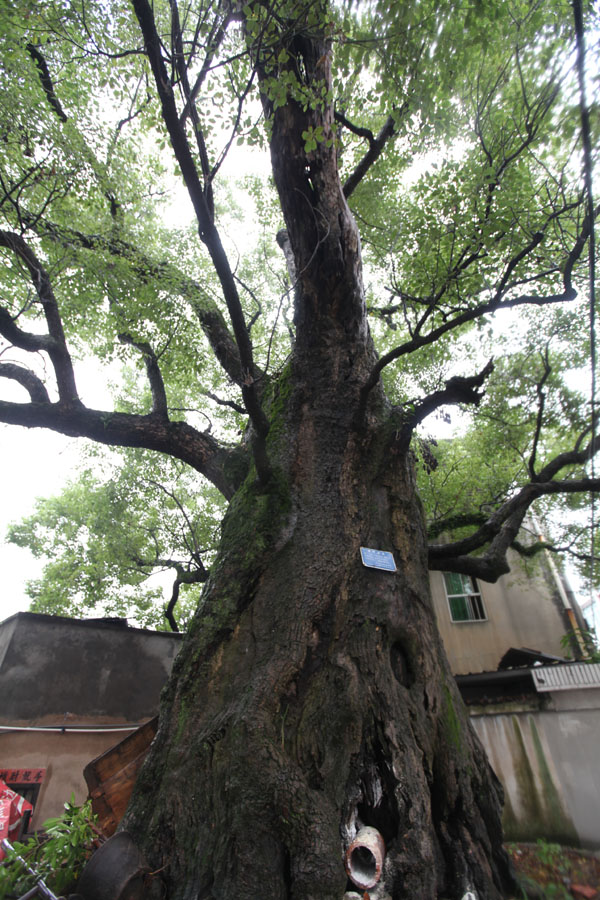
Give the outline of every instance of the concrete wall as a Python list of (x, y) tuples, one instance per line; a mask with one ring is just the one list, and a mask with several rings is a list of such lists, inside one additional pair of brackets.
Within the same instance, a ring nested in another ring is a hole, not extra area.
[(555, 692), (544, 697), (532, 697), (531, 702), (506, 704), (495, 708), (469, 708), (472, 723), (505, 790), (504, 828), (507, 840), (535, 840), (540, 838), (565, 844), (600, 849), (600, 768), (598, 761), (600, 742), (600, 688)]
[(155, 715), (159, 695), (180, 645), (181, 635), (148, 631), (129, 627), (125, 623), (108, 620), (78, 620), (28, 613), (19, 613), (0, 625), (0, 724), (46, 724), (69, 720), (138, 722)]
[(561, 605), (558, 591), (549, 574), (542, 569), (529, 576), (524, 571), (513, 557), (513, 571), (493, 584), (478, 582), (487, 615), (486, 621), (452, 623), (442, 573), (432, 571), (430, 578), (433, 603), (440, 632), (454, 675), (496, 670), (500, 660), (510, 647), (525, 647), (553, 655), (562, 656), (566, 653), (559, 640), (571, 628)]
[(30, 830), (40, 829), (46, 819), (60, 815), (64, 810), (64, 804), (74, 794), (76, 804), (81, 805), (86, 799), (89, 792), (83, 776), (83, 769), (89, 762), (114, 745), (130, 732), (107, 732), (82, 734), (67, 730), (66, 732), (0, 732), (0, 768), (45, 768), (46, 772), (35, 807), (34, 814), (30, 823)]
[(83, 773), (84, 766), (157, 713), (160, 694), (181, 644), (182, 636), (127, 627), (126, 623), (109, 620), (77, 620), (20, 612), (0, 625), (0, 769), (47, 768), (31, 825), (38, 829), (46, 818), (60, 814), (72, 791), (79, 804), (88, 796)]

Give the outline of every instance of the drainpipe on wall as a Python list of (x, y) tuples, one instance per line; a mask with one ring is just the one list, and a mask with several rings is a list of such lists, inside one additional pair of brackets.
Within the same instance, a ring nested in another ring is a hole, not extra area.
[[(572, 631), (573, 638), (576, 644), (580, 654), (580, 658), (585, 658), (586, 654), (586, 648), (581, 634), (580, 625), (577, 620), (575, 613), (564, 586), (561, 576), (549, 551), (545, 550), (544, 552), (547, 563), (561, 602)], [(538, 540), (543, 542), (544, 540), (537, 518), (532, 514), (531, 516), (533, 524), (537, 532)]]

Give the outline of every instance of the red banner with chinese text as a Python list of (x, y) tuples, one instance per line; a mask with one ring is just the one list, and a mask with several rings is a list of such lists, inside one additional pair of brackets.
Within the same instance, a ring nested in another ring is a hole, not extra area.
[(46, 768), (9, 768), (0, 766), (0, 780), (12, 785), (19, 784), (40, 784), (44, 779), (46, 772)]

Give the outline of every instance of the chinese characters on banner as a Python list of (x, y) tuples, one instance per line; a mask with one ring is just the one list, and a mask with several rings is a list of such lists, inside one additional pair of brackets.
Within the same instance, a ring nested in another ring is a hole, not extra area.
[(12, 786), (24, 784), (39, 784), (43, 781), (46, 772), (46, 768), (29, 768), (25, 769), (9, 768), (0, 767), (0, 780)]

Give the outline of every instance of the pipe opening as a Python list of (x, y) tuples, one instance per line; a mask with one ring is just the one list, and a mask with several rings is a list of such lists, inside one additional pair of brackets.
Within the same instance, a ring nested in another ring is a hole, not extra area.
[(350, 876), (355, 883), (361, 885), (369, 883), (369, 887), (377, 882), (377, 866), (375, 856), (367, 847), (359, 846), (352, 853), (350, 859)]
[(372, 888), (381, 878), (385, 852), (385, 847), (381, 834), (374, 828), (367, 826), (359, 831), (347, 850), (345, 860), (347, 874), (354, 885), (364, 890)]

